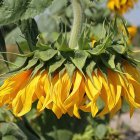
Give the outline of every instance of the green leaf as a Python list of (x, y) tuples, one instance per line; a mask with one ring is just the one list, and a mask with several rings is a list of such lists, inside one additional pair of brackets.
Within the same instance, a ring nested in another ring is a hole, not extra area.
[(17, 43), (19, 42), (16, 42), (18, 49), (18, 50), (20, 54), (24, 54), (24, 53), (21, 48), (21, 46)]
[(49, 74), (51, 74), (57, 70), (59, 68), (60, 68), (65, 61), (65, 57), (64, 59), (61, 55), (59, 59), (58, 57), (58, 60), (54, 62), (54, 59), (53, 62), (50, 63), (49, 70)]
[(20, 129), (23, 131), (26, 136), (28, 140), (40, 140), (40, 137), (32, 127), (31, 123), (29, 122), (28, 121), (24, 115), (22, 118), (23, 119), (16, 122)]
[[(0, 52), (6, 52), (6, 46), (4, 37), (0, 28)], [(3, 53), (2, 55), (5, 61), (7, 61), (7, 57), (6, 53)], [(8, 66), (8, 63), (5, 64)]]
[(85, 130), (83, 134), (74, 134), (72, 140), (93, 140), (94, 138), (94, 129), (91, 125), (87, 125)]
[(2, 140), (18, 140), (18, 139), (11, 135), (10, 136), (6, 136), (2, 137)]
[(105, 125), (101, 124), (99, 125), (98, 125), (95, 131), (95, 134), (97, 138), (102, 139), (104, 138), (107, 132), (107, 127)]
[(55, 140), (71, 140), (73, 135), (73, 133), (71, 131), (67, 130), (54, 130), (53, 132), (49, 132), (47, 135), (51, 137)]
[(58, 52), (57, 50), (49, 49), (45, 51), (36, 52), (36, 54), (35, 55), (40, 59), (43, 61), (47, 61), (54, 57)]
[(88, 57), (88, 53), (84, 52), (86, 51), (82, 51), (78, 50), (80, 51), (75, 51), (74, 56), (72, 57), (70, 57), (72, 62), (73, 62), (77, 69), (78, 68), (84, 75), (82, 68), (83, 70), (83, 68), (85, 65), (86, 61)]
[(30, 18), (29, 19), (21, 21), (18, 22), (18, 24), (22, 33), (24, 34), (26, 40), (27, 40), (30, 50), (33, 51), (37, 48), (35, 47), (37, 42), (37, 37), (39, 33), (38, 28), (38, 27), (35, 20)]
[(5, 139), (9, 140), (5, 137), (10, 136), (14, 139), (18, 140), (19, 139), (23, 140), (27, 140), (27, 138), (25, 134), (23, 132), (15, 123), (9, 122), (10, 123), (2, 122), (4, 123), (0, 123), (0, 131), (2, 135), (2, 139), (3, 139), (7, 140)]
[(12, 23), (15, 23), (17, 21), (26, 19), (34, 17), (44, 11), (48, 5), (49, 6), (51, 4), (52, 0), (23, 0), (25, 1), (21, 0), (3, 0), (0, 4), (0, 24), (1, 26), (4, 25)]
[(64, 9), (65, 8), (67, 4), (67, 0), (58, 0), (60, 1), (56, 0), (53, 0), (53, 1), (50, 7), (49, 8), (51, 14), (57, 14), (63, 10), (61, 9)]
[(73, 75), (76, 68), (74, 65), (75, 64), (70, 63), (66, 63), (65, 66), (65, 67), (70, 78), (72, 80)]
[(14, 116), (13, 115), (10, 111), (3, 107), (1, 107), (0, 110), (0, 122), (4, 122), (5, 121), (10, 122), (14, 120)]
[(14, 64), (18, 65), (18, 68), (13, 67), (9, 67), (12, 69), (6, 74), (13, 74), (13, 73), (21, 71), (26, 70), (30, 68), (30, 66), (28, 67), (29, 60), (30, 61), (32, 60), (28, 57), (20, 57), (22, 58), (18, 57), (17, 58)]

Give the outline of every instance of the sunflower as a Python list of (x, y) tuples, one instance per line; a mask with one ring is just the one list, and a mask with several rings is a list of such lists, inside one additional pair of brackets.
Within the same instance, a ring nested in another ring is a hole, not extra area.
[[(128, 26), (127, 29), (129, 36), (128, 40), (128, 44), (132, 44), (132, 42), (137, 33), (137, 29), (138, 30), (136, 26)], [(121, 25), (120, 28), (121, 30), (119, 31), (122, 31), (126, 36), (127, 34), (125, 27)]]
[[(122, 101), (125, 99), (130, 106), (130, 114), (132, 115), (135, 108), (140, 108), (140, 97), (139, 93), (140, 81), (140, 72), (134, 67), (127, 63), (123, 63), (124, 74), (122, 74), (115, 72), (110, 69), (107, 70), (107, 77), (103, 75), (100, 69), (97, 69), (97, 71), (92, 73), (92, 81), (88, 76), (84, 77), (82, 73), (78, 70), (75, 71), (71, 79), (65, 70), (61, 75), (57, 74), (54, 75), (53, 78), (50, 78), (47, 71), (45, 71), (42, 73), (38, 73), (31, 79), (32, 70), (23, 71), (7, 79), (4, 83), (0, 88), (0, 106), (6, 105), (10, 109), (12, 110), (15, 116), (19, 117), (24, 115), (30, 111), (34, 102), (37, 102), (37, 108), (38, 112), (42, 112), (46, 108), (52, 110), (56, 115), (59, 119), (63, 114), (68, 114), (71, 116), (75, 116), (80, 119), (80, 115), (79, 111), (81, 110), (85, 112), (91, 112), (93, 117), (98, 116), (102, 116), (108, 113), (110, 113), (112, 117), (116, 112), (120, 110), (122, 105)], [(100, 111), (97, 102), (101, 98), (105, 105), (103, 109)]]
[[(118, 27), (113, 23), (113, 33), (110, 27), (103, 26), (106, 34), (96, 41), (94, 39), (92, 30), (87, 25), (79, 38), (80, 24), (79, 22), (77, 25), (78, 19), (83, 17), (78, 15), (82, 13), (82, 6), (79, 0), (73, 0), (74, 17), (75, 21), (73, 26), (75, 30), (72, 31), (69, 43), (66, 34), (61, 33), (56, 41), (46, 44), (40, 38), (38, 42), (35, 50), (28, 54), (19, 54), (17, 55), (25, 58), (24, 64), (9, 73), (14, 74), (6, 80), (0, 88), (0, 106), (5, 106), (12, 111), (15, 116), (20, 117), (29, 112), (32, 108), (33, 103), (37, 103), (37, 112), (40, 113), (46, 108), (53, 111), (57, 118), (61, 118), (62, 115), (66, 114), (80, 118), (80, 112), (90, 112), (93, 117), (98, 116), (102, 116), (109, 113), (111, 117), (118, 111), (121, 109), (122, 103), (125, 99), (130, 107), (130, 115), (132, 116), (135, 108), (140, 108), (140, 97), (139, 93), (140, 81), (140, 72), (137, 68), (140, 62), (132, 57), (132, 52), (127, 45), (126, 40), (123, 34), (114, 35), (114, 29)], [(103, 107), (98, 104), (99, 100), (101, 100)], [(120, 31), (117, 28), (115, 32)]]
[(127, 28), (130, 36), (130, 40), (131, 40), (136, 36), (137, 32), (137, 30), (138, 30), (136, 26), (131, 26)]
[(108, 0), (107, 7), (108, 5), (108, 8), (119, 13), (119, 14), (123, 14), (127, 12), (129, 10), (134, 7), (134, 3), (138, 1), (136, 0)]

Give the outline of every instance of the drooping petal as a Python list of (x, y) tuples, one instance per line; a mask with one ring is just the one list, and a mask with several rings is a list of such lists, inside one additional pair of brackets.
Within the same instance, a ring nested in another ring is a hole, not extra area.
[(73, 81), (72, 89), (70, 90), (72, 90), (69, 95), (67, 99), (64, 101), (64, 105), (67, 111), (70, 116), (74, 116), (72, 115), (74, 114), (78, 116), (77, 113), (78, 115), (78, 109), (76, 114), (75, 112), (75, 108), (74, 107), (80, 106), (85, 93), (84, 84), (84, 79), (82, 74), (81, 74), (78, 70), (75, 74)]
[(1, 107), (2, 105), (10, 103), (16, 96), (20, 89), (22, 89), (26, 84), (29, 79), (31, 72), (31, 70), (27, 70), (29, 71), (24, 71), (8, 78), (0, 88), (0, 103)]
[[(38, 81), (40, 77), (40, 75), (38, 75), (34, 77), (24, 88), (17, 93), (17, 95), (13, 101), (12, 104), (13, 111), (15, 115), (19, 117), (22, 116), (31, 110), (32, 105), (33, 101), (32, 100), (33, 96), (35, 93)], [(20, 108), (18, 107), (20, 104)]]
[(116, 112), (120, 110), (122, 105), (122, 101), (121, 98), (120, 98), (115, 106), (111, 111), (110, 114), (110, 118), (114, 118), (113, 117), (116, 113)]
[(106, 80), (102, 73), (101, 72), (101, 71), (98, 72), (99, 80), (102, 81), (103, 85), (101, 93), (101, 97), (105, 104), (105, 106), (103, 110), (98, 114), (98, 116), (102, 116), (112, 110), (115, 104), (115, 94), (114, 94), (112, 90), (111, 92), (110, 86), (112, 86), (113, 88), (111, 81), (110, 80), (106, 81)]

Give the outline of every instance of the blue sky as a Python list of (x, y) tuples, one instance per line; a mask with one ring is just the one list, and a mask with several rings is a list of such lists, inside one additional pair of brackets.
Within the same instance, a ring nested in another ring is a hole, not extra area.
[(140, 0), (138, 0), (138, 2), (135, 6), (135, 8), (128, 12), (125, 16), (126, 19), (132, 24), (138, 26), (139, 25), (140, 27)]

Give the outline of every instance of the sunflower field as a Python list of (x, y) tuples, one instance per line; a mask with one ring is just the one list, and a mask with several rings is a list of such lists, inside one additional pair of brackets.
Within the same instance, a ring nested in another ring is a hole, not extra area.
[[(0, 0), (0, 140), (133, 140), (140, 140), (140, 125), (138, 125), (140, 114), (140, 42), (140, 17), (137, 26), (135, 21), (131, 22), (135, 16), (139, 15), (140, 11), (133, 14), (131, 21), (126, 16), (136, 8), (140, 9), (140, 0)], [(133, 119), (135, 124), (131, 123), (130, 118)], [(128, 124), (123, 123), (128, 120)], [(134, 129), (130, 128), (134, 126)]]

